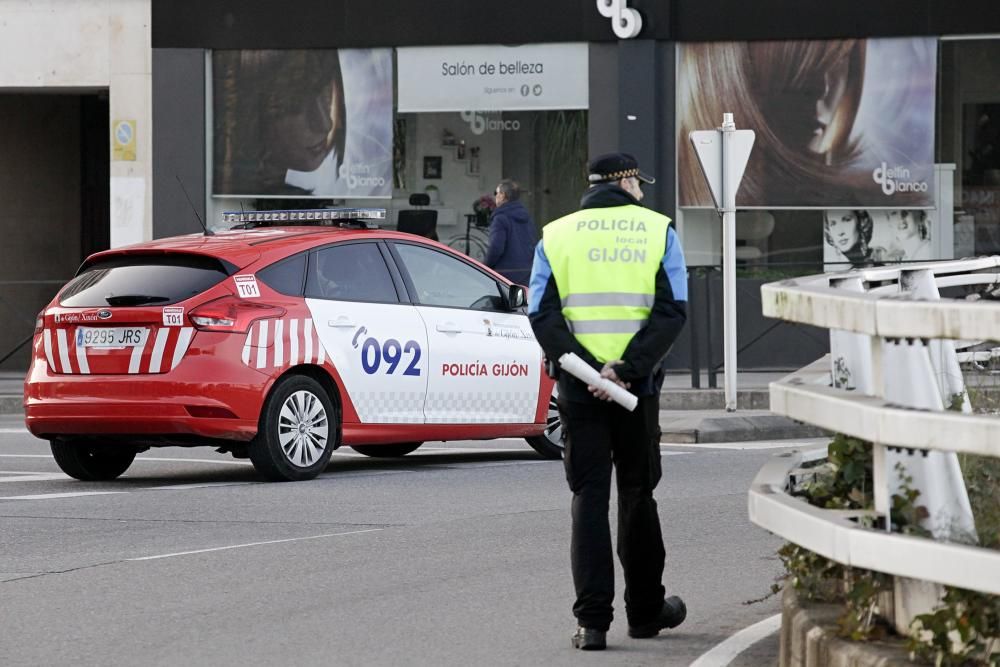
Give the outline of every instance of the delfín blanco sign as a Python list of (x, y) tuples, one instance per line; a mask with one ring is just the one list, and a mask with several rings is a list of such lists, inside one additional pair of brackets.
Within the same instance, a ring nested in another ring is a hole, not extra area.
[(411, 47), (397, 48), (398, 83), (398, 111), (403, 112), (427, 112), (586, 109), (589, 105), (588, 68), (588, 46), (584, 43), (507, 46)]

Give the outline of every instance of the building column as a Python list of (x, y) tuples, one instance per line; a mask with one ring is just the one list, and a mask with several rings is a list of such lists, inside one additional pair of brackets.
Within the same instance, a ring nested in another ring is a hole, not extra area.
[[(110, 246), (117, 247), (152, 239), (152, 175), (151, 8), (149, 0), (109, 0), (108, 7), (109, 70), (109, 107), (110, 123), (108, 139), (111, 143), (110, 186)], [(123, 149), (123, 134), (116, 137), (117, 121), (134, 121), (134, 152)]]
[(646, 205), (673, 218), (676, 199), (675, 176), (676, 167), (675, 108), (675, 43), (650, 40), (622, 40), (616, 43), (590, 44), (590, 85), (589, 152), (591, 156), (607, 152), (620, 151), (633, 154), (644, 171), (656, 176), (657, 184), (644, 186)]

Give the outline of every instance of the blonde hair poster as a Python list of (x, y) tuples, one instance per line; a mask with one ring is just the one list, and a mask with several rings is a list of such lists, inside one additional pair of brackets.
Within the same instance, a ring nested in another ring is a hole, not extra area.
[(755, 130), (756, 140), (736, 202), (742, 208), (933, 207), (935, 96), (937, 40), (931, 37), (812, 41), (693, 43), (680, 46), (678, 72), (678, 184), (681, 207), (709, 207), (713, 201), (687, 137), (690, 131), (719, 127), (724, 112), (733, 112), (737, 128)]

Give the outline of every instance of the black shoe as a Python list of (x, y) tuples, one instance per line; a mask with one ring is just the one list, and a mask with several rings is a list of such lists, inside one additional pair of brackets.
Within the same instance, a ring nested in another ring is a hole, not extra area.
[(574, 648), (585, 650), (604, 650), (606, 647), (606, 632), (599, 630), (588, 628), (578, 626), (576, 631), (572, 638)]
[(686, 607), (683, 601), (677, 596), (671, 596), (664, 600), (663, 605), (658, 616), (648, 623), (636, 626), (629, 625), (628, 635), (633, 638), (650, 638), (659, 634), (660, 630), (673, 628), (678, 626), (686, 619)]

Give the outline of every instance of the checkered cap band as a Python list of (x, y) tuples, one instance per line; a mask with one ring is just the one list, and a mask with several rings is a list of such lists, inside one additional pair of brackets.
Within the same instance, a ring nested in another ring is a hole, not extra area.
[(630, 169), (618, 171), (607, 174), (591, 174), (588, 179), (593, 182), (606, 181), (615, 181), (630, 177), (637, 177), (639, 173), (638, 167), (633, 169)]

